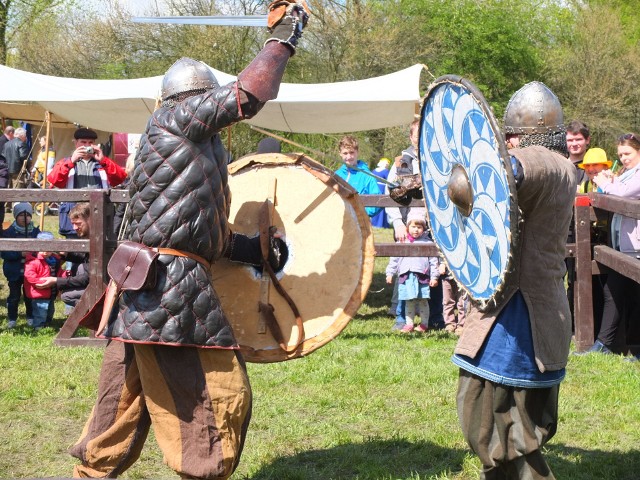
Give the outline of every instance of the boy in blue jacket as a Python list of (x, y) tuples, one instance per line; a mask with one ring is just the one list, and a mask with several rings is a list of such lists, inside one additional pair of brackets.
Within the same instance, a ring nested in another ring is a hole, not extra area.
[[(376, 195), (380, 193), (376, 179), (363, 171), (371, 172), (368, 166), (364, 161), (358, 159), (359, 147), (358, 141), (352, 135), (347, 135), (340, 140), (339, 145), (339, 151), (344, 164), (336, 171), (336, 175), (348, 182), (359, 194), (363, 194)], [(364, 207), (369, 217), (373, 217), (383, 209), (377, 207)]]

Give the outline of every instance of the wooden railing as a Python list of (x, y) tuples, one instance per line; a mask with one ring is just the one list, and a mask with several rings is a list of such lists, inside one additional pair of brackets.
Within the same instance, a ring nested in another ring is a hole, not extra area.
[(102, 345), (104, 341), (91, 337), (73, 337), (85, 312), (96, 302), (106, 286), (106, 265), (117, 244), (114, 234), (108, 226), (113, 225), (114, 202), (128, 201), (128, 193), (123, 197), (122, 191), (94, 190), (50, 190), (28, 189), (0, 189), (0, 202), (56, 202), (89, 202), (91, 206), (91, 231), (89, 239), (71, 239), (47, 241), (34, 239), (0, 239), (0, 251), (45, 251), (89, 253), (89, 285), (71, 314), (61, 328), (55, 340), (56, 344), (61, 346), (84, 345)]
[[(585, 264), (581, 272), (577, 267), (576, 277), (582, 273), (582, 277), (591, 280), (592, 276), (587, 274), (597, 275), (613, 270), (640, 284), (640, 260), (624, 254), (606, 245), (592, 245), (593, 254), (590, 263)], [(612, 212), (636, 219), (640, 219), (640, 200), (633, 200), (605, 194), (591, 193), (588, 194), (593, 211), (593, 218), (600, 220), (609, 219)], [(640, 342), (636, 334), (636, 337), (626, 339), (627, 346), (637, 346)], [(591, 321), (591, 331), (593, 331), (593, 325)], [(627, 326), (621, 324), (621, 329)], [(634, 331), (638, 331), (637, 324)], [(634, 299), (637, 303), (640, 299)]]
[[(594, 275), (605, 273), (609, 270), (614, 270), (640, 283), (640, 261), (623, 254), (605, 245), (591, 245), (591, 225), (593, 221), (607, 219), (611, 213), (618, 213), (634, 218), (640, 218), (640, 200), (631, 200), (608, 195), (592, 193), (588, 195), (580, 195), (576, 197), (574, 216), (575, 242), (566, 244), (566, 257), (575, 259), (574, 308), (574, 324), (575, 332), (574, 339), (577, 350), (584, 351), (592, 346), (595, 338), (592, 283)], [(428, 256), (439, 254), (435, 245), (415, 244), (376, 244), (376, 256)], [(396, 203), (387, 196), (379, 195), (361, 196), (364, 206), (397, 207)], [(414, 200), (411, 206), (424, 206), (423, 202)]]
[[(84, 314), (94, 305), (106, 286), (106, 264), (117, 244), (115, 234), (109, 226), (113, 225), (114, 204), (129, 202), (128, 192), (124, 190), (56, 190), (21, 189), (0, 189), (0, 202), (26, 201), (31, 202), (90, 202), (92, 211), (90, 239), (44, 241), (32, 239), (0, 239), (0, 251), (39, 251), (43, 250), (85, 252), (90, 252), (90, 283), (81, 299), (58, 333), (54, 343), (61, 346), (84, 345), (103, 345), (104, 341), (91, 337), (73, 337)], [(592, 221), (615, 212), (635, 218), (640, 218), (640, 201), (596, 194), (577, 197), (575, 212), (575, 242), (566, 245), (567, 257), (575, 257), (576, 280), (574, 290), (575, 341), (578, 351), (588, 348), (594, 343), (594, 327), (592, 297), (592, 276), (613, 269), (640, 283), (640, 262), (604, 245), (591, 245), (590, 226)], [(375, 243), (376, 256), (435, 256), (439, 254), (435, 244)], [(397, 207), (396, 203), (386, 195), (367, 195), (360, 197), (364, 206)], [(422, 200), (414, 200), (410, 206), (424, 206)]]

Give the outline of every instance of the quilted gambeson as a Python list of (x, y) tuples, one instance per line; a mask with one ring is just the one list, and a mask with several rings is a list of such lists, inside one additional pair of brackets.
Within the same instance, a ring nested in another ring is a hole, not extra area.
[[(142, 139), (130, 188), (130, 223), (126, 237), (130, 240), (152, 247), (170, 248), (197, 255), (211, 262), (220, 257), (230, 232), (227, 220), (229, 210), (230, 194), (227, 184), (227, 156), (218, 134), (221, 129), (245, 118), (240, 103), (238, 85), (234, 83), (186, 99), (172, 108), (162, 107), (152, 114)], [(232, 331), (220, 307), (219, 300), (211, 285), (209, 269), (191, 258), (162, 254), (159, 258), (157, 285), (153, 290), (125, 292), (120, 299), (118, 313), (114, 314), (103, 336), (123, 341), (226, 348), (237, 348)], [(255, 105), (251, 105), (244, 112), (255, 110)]]

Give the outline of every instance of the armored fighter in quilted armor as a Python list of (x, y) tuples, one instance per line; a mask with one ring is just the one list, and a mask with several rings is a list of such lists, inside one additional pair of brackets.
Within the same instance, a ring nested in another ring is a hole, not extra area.
[(251, 411), (251, 392), (243, 360), (210, 280), (210, 264), (223, 254), (236, 261), (261, 264), (260, 240), (231, 233), (227, 220), (230, 199), (226, 168), (228, 156), (217, 133), (225, 127), (254, 116), (268, 100), (275, 98), (289, 57), (293, 55), (307, 18), (306, 10), (296, 2), (276, 1), (270, 5), (268, 23), (271, 36), (255, 59), (230, 85), (220, 86), (208, 66), (188, 58), (179, 59), (167, 72), (162, 83), (162, 106), (151, 116), (141, 143), (130, 188), (131, 200), (127, 239), (159, 250), (155, 288), (124, 292), (102, 336), (111, 339), (105, 351), (96, 406), (81, 436), (70, 452), (82, 461), (73, 474), (84, 477), (114, 477), (126, 470), (138, 457), (151, 423), (167, 465), (185, 478), (228, 478), (239, 462)]

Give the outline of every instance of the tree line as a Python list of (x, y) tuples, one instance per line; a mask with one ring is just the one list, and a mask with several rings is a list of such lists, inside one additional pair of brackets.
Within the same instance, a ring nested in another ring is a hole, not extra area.
[[(285, 75), (286, 83), (313, 83), (357, 80), (387, 74), (417, 63), (427, 65), (428, 73), (423, 75), (421, 90), (424, 94), (431, 80), (445, 74), (460, 74), (475, 83), (486, 97), (499, 121), (511, 95), (528, 81), (543, 81), (559, 96), (564, 108), (565, 120), (580, 119), (591, 127), (595, 143), (615, 155), (615, 138), (626, 131), (640, 131), (640, 15), (640, 0), (313, 0), (313, 14), (300, 46)], [(191, 56), (230, 74), (238, 74), (260, 49), (267, 36), (265, 29), (198, 26), (135, 24), (126, 8), (112, 0), (90, 3), (73, 0), (0, 0), (0, 63), (36, 73), (68, 77), (114, 79), (161, 75), (179, 56)], [(146, 15), (166, 15), (263, 14), (268, 1), (246, 0), (167, 0), (161, 12), (151, 7)], [(394, 158), (407, 144), (407, 126), (359, 133), (362, 157), (374, 165), (380, 157)], [(275, 132), (337, 158), (338, 135), (286, 134)], [(262, 135), (241, 124), (233, 130), (233, 154), (239, 156), (253, 151)], [(300, 150), (284, 145), (285, 151)]]

